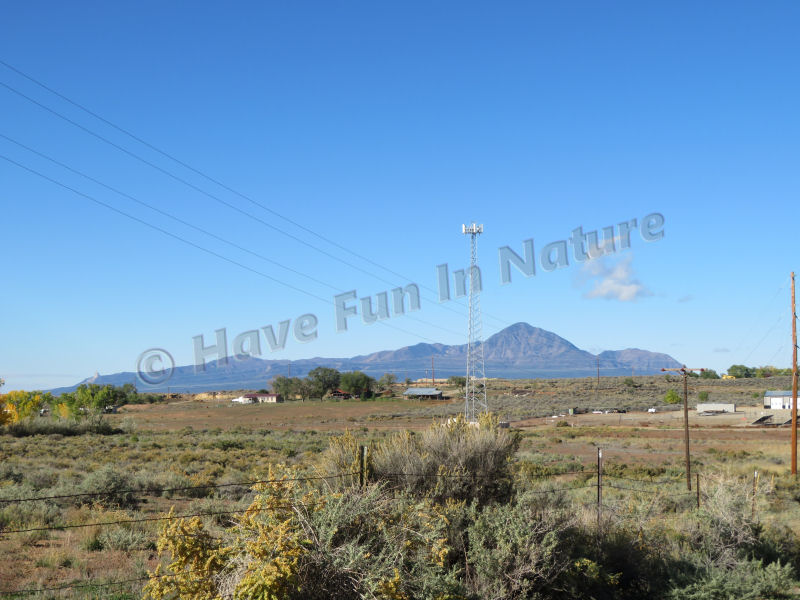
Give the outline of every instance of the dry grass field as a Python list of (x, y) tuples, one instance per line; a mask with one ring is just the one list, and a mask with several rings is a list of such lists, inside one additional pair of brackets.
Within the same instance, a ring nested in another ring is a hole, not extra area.
[[(0, 499), (13, 500), (45, 496), (66, 496), (58, 499), (0, 503), (0, 576), (0, 591), (136, 580), (114, 586), (31, 593), (25, 597), (135, 598), (140, 594), (144, 576), (159, 562), (155, 544), (159, 521), (83, 527), (87, 524), (157, 518), (174, 506), (178, 514), (237, 511), (246, 506), (253, 495), (246, 486), (230, 485), (264, 478), (271, 463), (296, 464), (312, 474), (329, 437), (350, 430), (361, 443), (379, 440), (400, 429), (418, 431), (463, 409), (458, 399), (436, 403), (387, 398), (364, 401), (318, 401), (242, 406), (226, 401), (182, 398), (170, 403), (126, 406), (106, 419), (118, 430), (115, 434), (0, 436)], [(524, 476), (582, 470), (595, 473), (598, 447), (604, 450), (604, 473), (643, 482), (630, 493), (646, 493), (648, 479), (671, 478), (670, 490), (685, 492), (682, 411), (646, 412), (647, 407), (659, 404), (667, 389), (680, 389), (679, 382), (661, 377), (635, 377), (632, 385), (621, 378), (603, 379), (599, 390), (594, 380), (490, 381), (490, 405), (521, 437), (516, 469)], [(749, 481), (758, 470), (760, 491), (753, 508), (766, 520), (778, 521), (800, 532), (800, 513), (797, 500), (776, 500), (776, 491), (800, 498), (800, 490), (789, 475), (789, 428), (749, 426), (764, 411), (759, 405), (764, 389), (785, 389), (786, 381), (750, 380), (728, 382), (692, 380), (692, 405), (699, 390), (710, 389), (710, 401), (739, 403), (736, 415), (690, 416), (692, 468), (704, 481), (720, 474)], [(569, 407), (627, 409), (625, 413), (568, 415)], [(227, 516), (207, 517), (210, 528), (226, 525)], [(109, 492), (101, 498), (75, 495), (94, 491)], [(65, 523), (79, 527), (51, 529)], [(590, 488), (585, 495), (590, 502), (594, 493)], [(458, 390), (444, 390), (455, 397)], [(222, 484), (227, 487), (195, 487)]]

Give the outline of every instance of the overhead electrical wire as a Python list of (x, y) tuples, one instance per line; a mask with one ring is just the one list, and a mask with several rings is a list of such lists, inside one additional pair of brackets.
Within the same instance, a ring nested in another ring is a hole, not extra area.
[[(26, 166), (5, 155), (0, 154), (0, 158), (26, 171), (52, 183), (105, 208), (174, 239), (255, 274), (329, 305), (333, 304), (331, 300), (293, 285), (214, 251), (129, 213), (114, 206), (76, 189), (32, 168)], [(436, 343), (436, 341), (420, 334), (412, 332), (388, 323), (384, 320), (375, 321), (386, 327), (423, 339), (432, 343)]]
[[(82, 125), (4, 82), (0, 81), (0, 85), (19, 96), (120, 151), (221, 204), (262, 224), (295, 241), (339, 262), (390, 285), (396, 286), (398, 284), (332, 254), (281, 229), (199, 187)], [(137, 136), (38, 80), (0, 59), (2, 65), (120, 132), (211, 182), (259, 207), (264, 210), (320, 239), (407, 281), (412, 280), (310, 229), (210, 176)], [(487, 317), (505, 325), (510, 323), (483, 311)], [(443, 304), (437, 303), (443, 309), (462, 315), (461, 312)], [(423, 284), (419, 287), (435, 293), (432, 288)], [(455, 300), (458, 305), (464, 307), (462, 303)]]
[[(195, 225), (183, 219), (138, 198), (120, 190), (66, 164), (0, 132), (0, 137), (58, 166), (90, 181), (159, 214), (237, 249), (309, 280), (338, 292), (343, 291), (333, 285), (274, 260), (260, 253), (251, 250), (201, 227)], [(428, 326), (433, 327), (454, 335), (459, 333), (441, 326), (407, 314), (403, 314), (407, 318)]]

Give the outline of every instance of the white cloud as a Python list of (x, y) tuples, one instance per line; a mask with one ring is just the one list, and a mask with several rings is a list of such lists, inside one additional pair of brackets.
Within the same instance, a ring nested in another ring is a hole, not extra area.
[(602, 298), (627, 302), (634, 301), (643, 297), (654, 295), (647, 287), (638, 280), (631, 265), (633, 256), (629, 254), (613, 263), (607, 256), (585, 262), (581, 271), (584, 280), (593, 284), (592, 289), (585, 293), (583, 297), (592, 298)]
[(693, 300), (693, 296), (690, 294), (678, 298), (677, 302), (680, 303), (684, 303)]

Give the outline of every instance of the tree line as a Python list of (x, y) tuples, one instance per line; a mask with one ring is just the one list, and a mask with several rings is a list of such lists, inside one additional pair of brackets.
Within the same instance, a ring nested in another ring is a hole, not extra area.
[(739, 378), (765, 378), (775, 376), (792, 376), (792, 368), (782, 369), (769, 365), (757, 367), (750, 367), (739, 364), (735, 364), (728, 368), (727, 374)]
[(101, 414), (110, 408), (130, 404), (154, 401), (160, 397), (153, 394), (140, 394), (133, 383), (127, 383), (121, 386), (90, 384), (80, 384), (74, 391), (55, 396), (49, 392), (35, 391), (13, 391), (0, 395), (0, 425), (16, 423), (40, 415), (49, 414), (53, 417), (76, 420)]
[(271, 390), (286, 400), (299, 398), (304, 401), (313, 398), (323, 398), (340, 391), (357, 398), (364, 399), (370, 398), (378, 392), (390, 391), (397, 382), (396, 376), (391, 373), (386, 373), (377, 380), (360, 371), (356, 371), (341, 373), (337, 369), (328, 367), (317, 367), (309, 372), (306, 377), (295, 377), (277, 376), (271, 382)]

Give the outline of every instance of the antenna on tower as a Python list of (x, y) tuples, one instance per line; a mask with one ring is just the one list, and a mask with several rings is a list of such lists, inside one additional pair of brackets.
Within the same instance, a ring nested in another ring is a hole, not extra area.
[(477, 236), (483, 232), (483, 226), (472, 221), (471, 225), (462, 225), (462, 233), (470, 236), (469, 298), (469, 314), (465, 401), (465, 417), (468, 422), (476, 422), (479, 414), (488, 411), (484, 358), (484, 351), (482, 341), (482, 322), (479, 299), (480, 289), (480, 273), (477, 262)]

